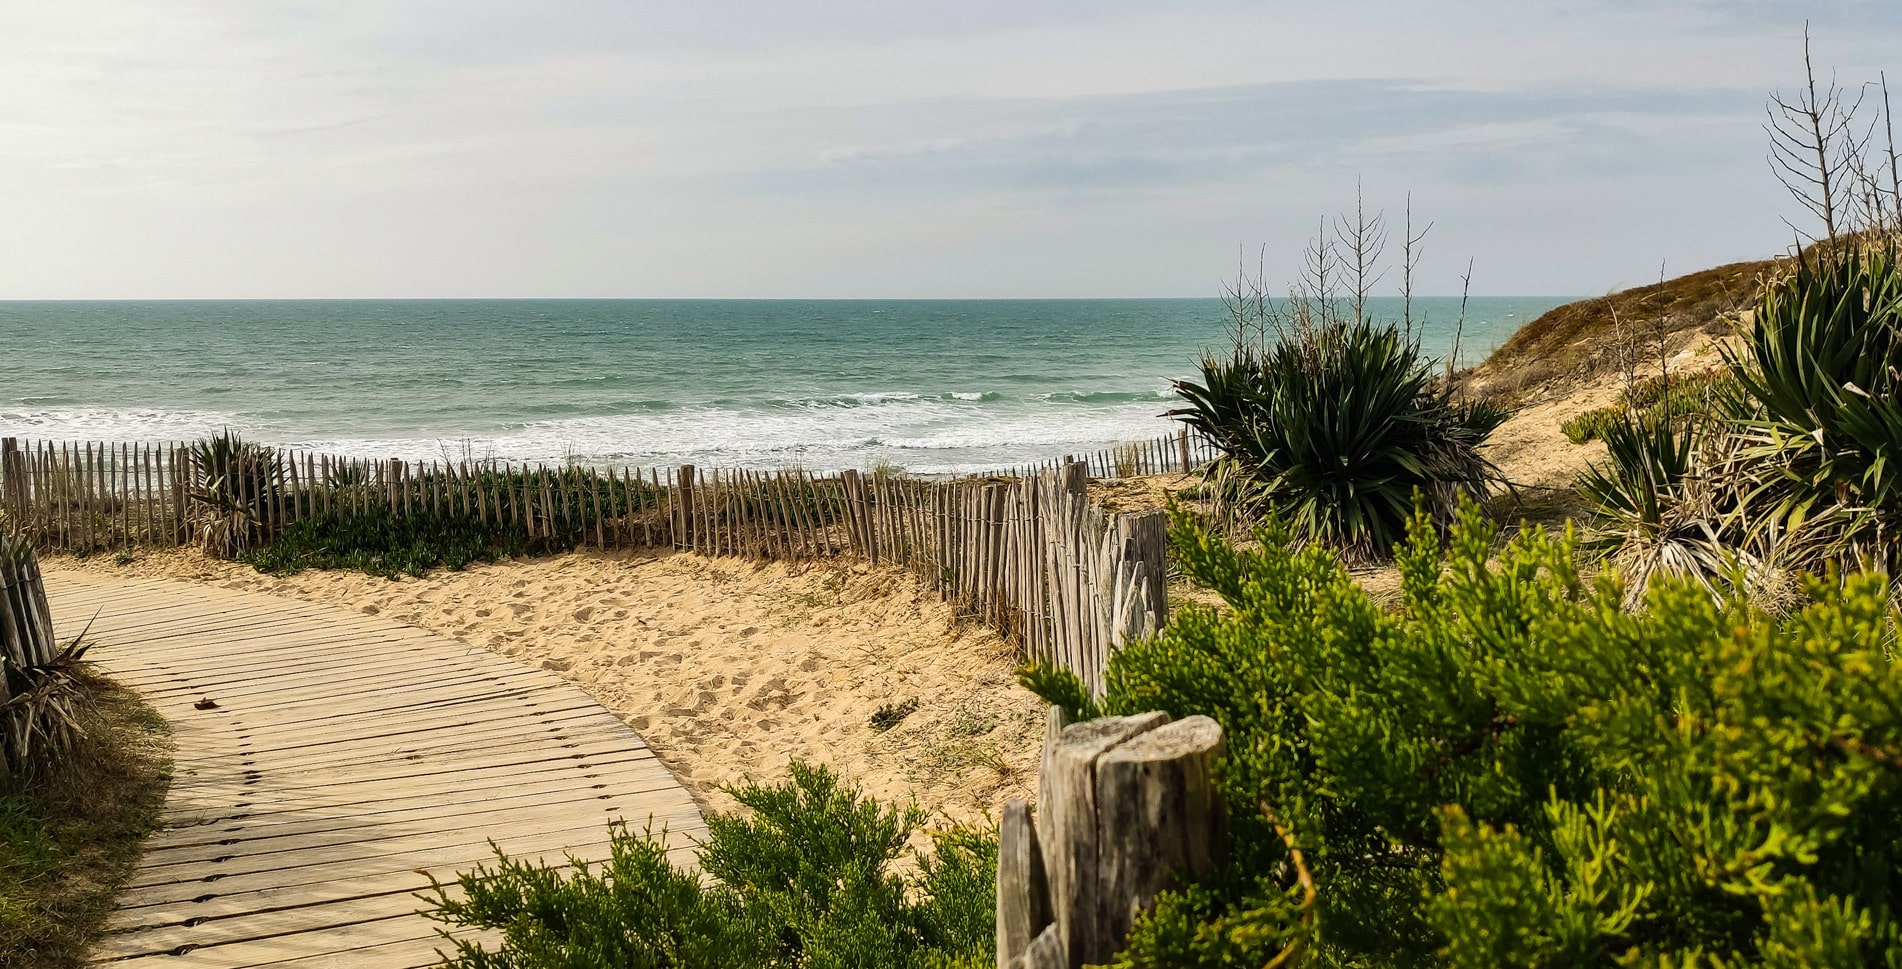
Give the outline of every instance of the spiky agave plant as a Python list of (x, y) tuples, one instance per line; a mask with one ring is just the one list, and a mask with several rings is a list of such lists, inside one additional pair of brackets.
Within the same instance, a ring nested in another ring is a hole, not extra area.
[(1229, 358), (1204, 357), (1200, 381), (1179, 381), (1175, 388), (1188, 405), (1168, 412), (1211, 440), (1221, 453), (1211, 478), (1230, 483), (1228, 499), (1256, 508), (1275, 507), (1299, 539), (1331, 546), (1356, 563), (1384, 557), (1403, 534), (1418, 492), (1437, 517), (1448, 518), (1462, 496), (1484, 498), (1501, 477), (1479, 449), (1510, 412), (1486, 402), (1459, 398), (1437, 378), (1435, 364), (1400, 327), (1347, 318), (1288, 332), (1264, 347), (1239, 346)]
[(1746, 456), (1772, 470), (1746, 497), (1739, 513), (1742, 526), (1754, 533), (1769, 529), (1826, 536), (1811, 543), (1810, 566), (1874, 564), (1895, 572), (1902, 559), (1902, 367), (1902, 269), (1895, 236), (1848, 239), (1801, 252), (1787, 271), (1767, 281), (1732, 368), (1756, 411), (1736, 424)]
[(194, 443), (190, 451), (196, 474), (192, 492), (194, 529), (209, 552), (232, 559), (252, 549), (262, 540), (262, 510), (269, 497), (279, 492), (286, 472), (283, 459), (276, 449), (244, 441), (235, 433), (228, 430)]
[(1597, 509), (1585, 544), (1603, 554), (1626, 579), (1626, 607), (1639, 606), (1656, 575), (1676, 575), (1690, 578), (1716, 593), (1740, 574), (1762, 586), (1763, 560), (1741, 548), (1724, 524), (1722, 511), (1734, 503), (1735, 491), (1722, 476), (1710, 474), (1712, 446), (1721, 446), (1723, 435), (1702, 421), (1684, 422), (1631, 409), (1600, 426), (1598, 435), (1607, 445), (1607, 460), (1589, 465), (1578, 477), (1577, 490)]

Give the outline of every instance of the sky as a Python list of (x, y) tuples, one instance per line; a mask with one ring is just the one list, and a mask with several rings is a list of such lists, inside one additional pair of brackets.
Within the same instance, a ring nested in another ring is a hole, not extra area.
[(1586, 296), (1784, 249), (1797, 214), (1765, 162), (1764, 99), (1801, 84), (1804, 21), (1820, 67), (1851, 84), (1902, 71), (1902, 3), (1895, 0), (1365, 0), (1349, 3), (1201, 0), (832, 0), (723, 2), (416, 0), (32, 0), (0, 6), (0, 298), (665, 297), (925, 298), (1214, 296), (1243, 253), (1278, 279), (1294, 273), (1303, 241), (1361, 196), (1397, 224), (1410, 195), (1416, 224), (1433, 223), (1415, 291), (1456, 295), (1470, 259), (1474, 295)]

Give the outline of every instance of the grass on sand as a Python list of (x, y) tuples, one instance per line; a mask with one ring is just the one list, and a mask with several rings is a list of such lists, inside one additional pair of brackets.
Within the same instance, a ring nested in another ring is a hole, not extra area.
[(29, 779), (0, 779), (0, 965), (14, 969), (60, 969), (85, 965), (85, 949), (102, 927), (116, 892), (138, 857), (143, 839), (157, 824), (171, 772), (166, 723), (131, 690), (91, 673), (84, 679), (86, 736), (69, 758)]

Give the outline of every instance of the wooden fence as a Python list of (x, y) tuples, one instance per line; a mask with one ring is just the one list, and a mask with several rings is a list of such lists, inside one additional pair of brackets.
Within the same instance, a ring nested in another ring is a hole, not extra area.
[(993, 475), (934, 479), (856, 472), (759, 471), (512, 466), (493, 462), (376, 461), (262, 447), (0, 441), (0, 530), (24, 537), (38, 548), (88, 554), (136, 547), (204, 544), (227, 556), (268, 543), (304, 521), (325, 516), (433, 514), (466, 518), (513, 534), (531, 550), (668, 548), (773, 561), (846, 557), (906, 567), (963, 609), (1020, 643), (1030, 657), (1063, 664), (1100, 692), (1102, 664), (1115, 644), (1161, 625), (1164, 617), (1164, 527), (1160, 513), (1113, 516), (1087, 501), (1087, 478), (1186, 472), (1209, 458), (1208, 444), (1185, 433)]
[[(51, 614), (33, 546), (19, 538), (0, 534), (0, 778), (21, 767), (49, 731), (56, 732), (60, 722), (47, 723), (41, 709), (45, 699), (38, 695), (39, 671), (53, 662), (61, 653), (54, 637)], [(63, 706), (53, 713), (65, 714)]]

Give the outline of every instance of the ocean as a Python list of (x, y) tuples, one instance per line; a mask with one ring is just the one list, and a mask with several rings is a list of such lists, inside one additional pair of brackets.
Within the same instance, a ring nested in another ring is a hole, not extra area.
[[(1164, 300), (730, 301), (723, 300), (75, 301), (0, 302), (0, 436), (66, 440), (143, 441), (193, 439), (228, 427), (253, 440), (359, 456), (612, 465), (835, 469), (886, 464), (924, 475), (993, 468), (1170, 433), (1171, 380), (1192, 374), (1202, 352), (1226, 345), (1223, 305), (1216, 299)], [(1472, 299), (1462, 342), (1462, 362), (1476, 361), (1522, 325), (1565, 298)], [(1437, 356), (1450, 352), (1458, 299), (1415, 300), (1422, 346)], [(1397, 299), (1374, 308), (1397, 315)]]

